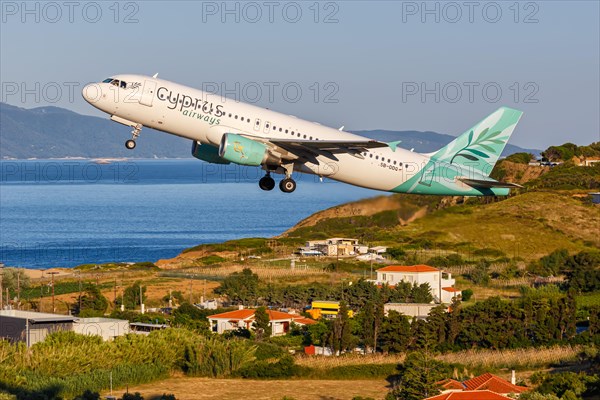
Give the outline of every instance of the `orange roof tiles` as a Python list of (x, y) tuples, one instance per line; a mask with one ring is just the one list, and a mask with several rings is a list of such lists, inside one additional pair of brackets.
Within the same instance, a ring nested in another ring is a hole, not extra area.
[(219, 314), (210, 315), (208, 318), (226, 319), (235, 320), (242, 320), (247, 319), (253, 316), (256, 310), (250, 309), (243, 309), (241, 310), (236, 310)]
[(508, 381), (489, 373), (484, 374), (463, 382), (467, 390), (490, 390), (499, 393), (521, 393), (530, 389), (526, 387), (514, 385)]
[(464, 389), (464, 385), (460, 382), (456, 380), (452, 379), (446, 379), (436, 383), (445, 390), (462, 390)]
[(427, 272), (438, 272), (439, 269), (426, 265), (420, 265), (404, 266), (396, 265), (392, 265), (381, 268), (376, 271), (381, 272), (410, 272), (414, 273)]
[[(249, 320), (253, 320), (256, 309), (243, 309), (241, 310), (236, 310), (219, 314), (215, 314), (208, 317), (210, 319), (226, 319), (230, 321)], [(305, 325), (316, 323), (314, 320), (297, 315), (273, 310), (266, 310), (270, 321), (279, 320), (292, 320)]]
[(449, 292), (460, 292), (460, 290), (453, 287), (444, 287), (441, 289)]
[(310, 325), (315, 324), (318, 322), (314, 320), (309, 318), (303, 317), (299, 317), (297, 318), (293, 318), (293, 322), (294, 322), (305, 325)]
[(510, 398), (493, 392), (488, 390), (475, 390), (473, 391), (457, 391), (445, 393), (425, 399), (426, 400), (505, 400)]

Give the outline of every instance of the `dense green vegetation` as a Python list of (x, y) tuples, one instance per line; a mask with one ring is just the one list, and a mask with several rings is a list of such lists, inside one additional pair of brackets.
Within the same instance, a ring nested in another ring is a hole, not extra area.
[(172, 329), (154, 332), (147, 336), (131, 335), (120, 337), (110, 342), (103, 342), (100, 337), (78, 335), (72, 332), (54, 333), (43, 342), (36, 344), (28, 351), (23, 344), (16, 345), (0, 341), (0, 353), (2, 360), (0, 367), (0, 388), (15, 394), (21, 399), (66, 397), (71, 398), (82, 393), (86, 390), (97, 391), (107, 388), (111, 372), (113, 383), (116, 387), (152, 381), (167, 376), (170, 371), (179, 371), (192, 376), (221, 377), (231, 376), (254, 360), (254, 347), (251, 342), (239, 340), (225, 340), (219, 337), (206, 337), (188, 330)]

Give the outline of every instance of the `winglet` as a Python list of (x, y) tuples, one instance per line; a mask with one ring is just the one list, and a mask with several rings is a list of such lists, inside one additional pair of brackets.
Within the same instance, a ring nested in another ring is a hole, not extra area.
[(394, 142), (389, 142), (387, 143), (390, 148), (394, 153), (397, 147), (401, 142), (402, 141), (392, 141)]

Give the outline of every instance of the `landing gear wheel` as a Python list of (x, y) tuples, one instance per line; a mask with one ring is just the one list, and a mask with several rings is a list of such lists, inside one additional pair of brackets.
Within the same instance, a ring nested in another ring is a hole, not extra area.
[(125, 146), (126, 148), (131, 150), (135, 148), (136, 146), (136, 142), (134, 140), (130, 139), (125, 142)]
[(286, 178), (281, 181), (280, 180), (279, 186), (281, 191), (286, 193), (290, 193), (293, 192), (296, 188), (296, 183), (293, 179), (289, 178)]
[(263, 190), (268, 191), (272, 190), (275, 186), (275, 180), (271, 177), (268, 175), (266, 175), (259, 180), (259, 187)]

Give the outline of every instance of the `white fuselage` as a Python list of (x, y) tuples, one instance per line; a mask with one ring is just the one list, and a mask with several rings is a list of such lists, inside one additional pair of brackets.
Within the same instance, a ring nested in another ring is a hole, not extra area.
[[(269, 139), (326, 140), (365, 140), (361, 136), (324, 126), (257, 106), (244, 103), (161, 79), (140, 75), (118, 75), (113, 77), (127, 83), (126, 87), (115, 86), (110, 83), (99, 83), (86, 86), (83, 92), (84, 98), (97, 108), (111, 115), (112, 120), (132, 126), (138, 124), (209, 145), (218, 146), (224, 133), (233, 133)], [(429, 160), (428, 156), (393, 146), (366, 150), (359, 154), (336, 153), (334, 158), (320, 155), (314, 161), (294, 163), (294, 169), (301, 172), (310, 173), (355, 185), (378, 190), (391, 191), (399, 185), (417, 174)]]

